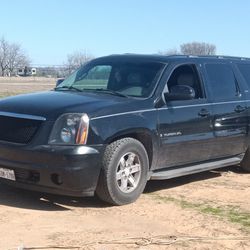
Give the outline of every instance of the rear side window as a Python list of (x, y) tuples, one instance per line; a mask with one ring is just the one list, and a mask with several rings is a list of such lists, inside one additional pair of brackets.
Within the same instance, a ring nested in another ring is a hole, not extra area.
[(250, 88), (250, 64), (237, 64), (239, 70), (242, 75)]
[(235, 98), (238, 94), (238, 87), (234, 73), (232, 69), (229, 65), (225, 64), (206, 64), (205, 67), (208, 79), (209, 86), (212, 96), (213, 100), (224, 100), (231, 99)]

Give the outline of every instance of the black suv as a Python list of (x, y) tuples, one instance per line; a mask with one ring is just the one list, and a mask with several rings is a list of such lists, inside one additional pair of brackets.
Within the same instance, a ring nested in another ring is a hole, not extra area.
[(101, 199), (112, 204), (120, 205), (132, 202), (143, 192), (147, 179), (166, 179), (241, 163), (245, 170), (250, 171), (249, 137), (250, 77), (250, 59), (214, 56), (210, 57), (141, 55), (113, 55), (96, 59), (82, 67), (62, 82), (53, 91), (9, 97), (0, 101), (0, 176), (1, 181), (23, 188), (72, 196), (91, 196), (96, 193)]

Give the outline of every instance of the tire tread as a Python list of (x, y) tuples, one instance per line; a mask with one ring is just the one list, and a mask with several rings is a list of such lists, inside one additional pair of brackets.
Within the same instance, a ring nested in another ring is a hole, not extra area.
[(112, 192), (112, 190), (109, 186), (109, 182), (108, 180), (111, 173), (110, 172), (111, 170), (110, 165), (113, 159), (113, 158), (120, 149), (125, 145), (130, 143), (139, 144), (145, 149), (141, 142), (133, 138), (127, 137), (126, 137), (113, 142), (107, 146), (105, 152), (104, 151), (103, 163), (103, 167), (101, 170), (98, 183), (96, 190), (96, 192), (99, 198), (104, 201), (111, 204), (116, 205), (122, 205), (125, 203), (121, 203), (115, 196)]

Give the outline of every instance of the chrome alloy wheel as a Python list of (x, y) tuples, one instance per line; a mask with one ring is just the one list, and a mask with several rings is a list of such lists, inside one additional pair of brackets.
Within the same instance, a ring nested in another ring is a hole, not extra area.
[(116, 181), (119, 189), (124, 193), (129, 193), (135, 190), (137, 187), (141, 177), (141, 165), (139, 157), (137, 154), (130, 152), (122, 156), (117, 166), (116, 171)]

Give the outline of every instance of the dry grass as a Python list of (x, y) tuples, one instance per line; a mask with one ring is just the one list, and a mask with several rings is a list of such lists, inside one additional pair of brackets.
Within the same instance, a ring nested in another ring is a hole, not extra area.
[(35, 92), (53, 89), (55, 86), (56, 79), (55, 78), (35, 77), (0, 77), (0, 96), (1, 98), (9, 96), (26, 93)]

